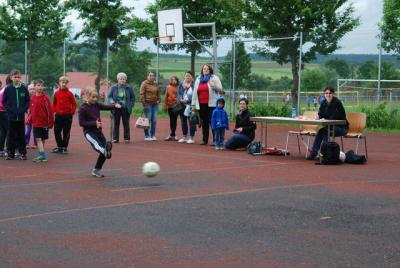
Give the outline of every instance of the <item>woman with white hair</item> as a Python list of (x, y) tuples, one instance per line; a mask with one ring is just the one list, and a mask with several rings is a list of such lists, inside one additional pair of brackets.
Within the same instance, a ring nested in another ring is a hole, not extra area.
[(129, 121), (130, 117), (135, 101), (135, 95), (131, 86), (127, 84), (127, 76), (124, 72), (117, 73), (117, 79), (118, 83), (113, 85), (108, 95), (109, 103), (114, 104), (119, 104), (121, 107), (121, 109), (117, 109), (113, 111), (114, 120), (113, 133), (113, 138), (112, 143), (119, 143), (119, 131), (120, 121), (122, 117), (124, 132), (124, 139), (125, 143), (130, 143), (130, 126)]

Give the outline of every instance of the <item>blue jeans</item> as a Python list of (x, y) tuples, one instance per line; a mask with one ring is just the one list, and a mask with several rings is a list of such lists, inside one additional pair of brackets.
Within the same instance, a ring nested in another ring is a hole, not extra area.
[(214, 130), (215, 132), (215, 146), (218, 147), (224, 147), (224, 140), (225, 132), (225, 128), (218, 128)]
[(234, 133), (234, 134), (230, 136), (225, 145), (226, 148), (234, 150), (240, 148), (246, 148), (248, 144), (252, 141), (249, 137), (244, 134), (240, 133)]
[(189, 125), (190, 137), (194, 137), (196, 129), (196, 125), (193, 125), (190, 121), (190, 117), (185, 116), (183, 113), (179, 116), (181, 116), (181, 122), (182, 132), (183, 136), (187, 136), (188, 132), (188, 123)]
[[(316, 156), (320, 148), (322, 142), (328, 142), (328, 131), (327, 127), (324, 127), (319, 130), (315, 138), (314, 143), (312, 149), (312, 154)], [(342, 136), (346, 135), (348, 133), (348, 129), (343, 127), (335, 126), (334, 131), (335, 137)]]
[(157, 123), (158, 103), (154, 104), (146, 104), (145, 107), (145, 111), (144, 113), (145, 117), (149, 119), (150, 121), (150, 132), (149, 134), (149, 129), (144, 129), (145, 138), (146, 137), (151, 137), (155, 136), (156, 129)]

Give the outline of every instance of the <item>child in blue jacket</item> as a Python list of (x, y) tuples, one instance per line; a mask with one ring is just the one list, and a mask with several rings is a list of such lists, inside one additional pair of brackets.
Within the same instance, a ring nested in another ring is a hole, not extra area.
[(215, 133), (215, 149), (218, 150), (223, 150), (224, 148), (224, 140), (225, 130), (229, 130), (229, 122), (227, 113), (224, 108), (225, 104), (225, 102), (224, 98), (218, 98), (217, 101), (217, 105), (212, 114), (211, 122), (211, 126)]

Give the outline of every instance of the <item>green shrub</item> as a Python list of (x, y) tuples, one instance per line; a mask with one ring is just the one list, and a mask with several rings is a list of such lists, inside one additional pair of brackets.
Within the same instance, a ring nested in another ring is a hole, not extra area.
[(370, 128), (378, 128), (395, 129), (399, 129), (400, 127), (400, 117), (399, 110), (395, 109), (389, 112), (387, 108), (387, 104), (384, 102), (375, 107), (362, 107), (361, 111), (367, 114), (367, 127)]
[(250, 111), (256, 115), (254, 116), (278, 116), (287, 117), (291, 116), (291, 108), (287, 105), (276, 105), (268, 103), (267, 104), (263, 103), (254, 103), (250, 105)]

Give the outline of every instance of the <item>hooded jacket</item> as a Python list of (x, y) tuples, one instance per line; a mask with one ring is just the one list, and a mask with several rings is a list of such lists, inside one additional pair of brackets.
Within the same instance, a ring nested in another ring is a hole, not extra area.
[(212, 129), (216, 129), (221, 128), (229, 129), (229, 122), (228, 118), (227, 113), (224, 108), (219, 108), (218, 106), (218, 102), (223, 102), (223, 104), (225, 104), (225, 100), (223, 98), (219, 98), (217, 102), (216, 107), (213, 112), (212, 114), (211, 121), (211, 125)]
[(16, 87), (12, 84), (10, 84), (5, 88), (3, 96), (2, 103), (6, 110), (8, 118), (8, 120), (13, 121), (25, 121), (25, 114), (28, 111), (30, 98), (29, 93), (25, 85), (21, 83)]
[(30, 108), (30, 112), (32, 119), (32, 123), (33, 127), (38, 128), (52, 128), (54, 124), (54, 113), (51, 104), (50, 100), (46, 94), (39, 95), (41, 96), (34, 95), (31, 97)]

